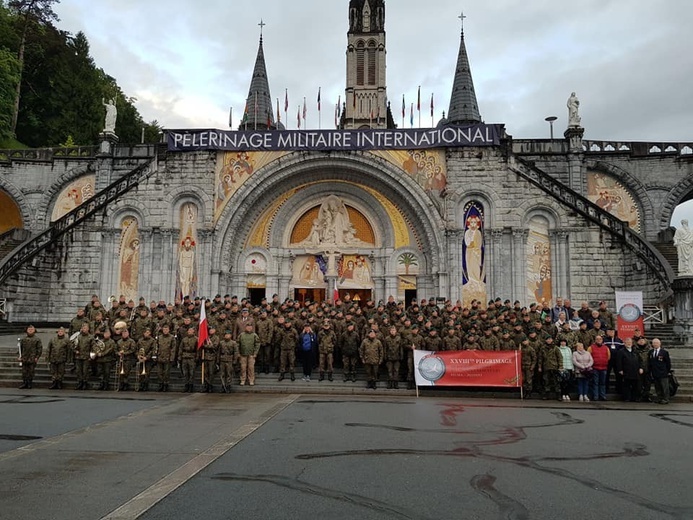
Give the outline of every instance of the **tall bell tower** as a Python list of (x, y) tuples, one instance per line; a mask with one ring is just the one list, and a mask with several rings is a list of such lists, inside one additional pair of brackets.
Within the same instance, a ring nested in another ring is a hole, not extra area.
[(347, 53), (346, 98), (341, 124), (342, 128), (348, 129), (369, 128), (394, 128), (394, 122), (388, 108), (386, 85), (386, 45), (385, 22), (385, 0), (350, 0), (349, 11), (349, 24)]

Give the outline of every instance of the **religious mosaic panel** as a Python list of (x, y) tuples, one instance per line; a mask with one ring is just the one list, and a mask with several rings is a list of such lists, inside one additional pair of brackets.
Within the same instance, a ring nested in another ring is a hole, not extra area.
[(398, 293), (398, 299), (403, 299), (407, 290), (416, 290), (417, 286), (417, 276), (419, 273), (419, 261), (416, 255), (410, 252), (401, 253), (397, 258)]
[(338, 265), (338, 270), (337, 289), (348, 289), (352, 288), (359, 289), (372, 289), (374, 285), (372, 280), (370, 262), (364, 255), (343, 255), (340, 259)]
[(462, 260), (463, 266), (463, 285), (462, 290), (464, 306), (471, 306), (472, 300), (486, 301), (487, 295), (486, 274), (485, 270), (484, 207), (480, 202), (470, 201), (464, 207), (464, 234), (462, 246), (463, 250)]
[(122, 221), (118, 255), (119, 261), (119, 271), (118, 282), (119, 292), (125, 296), (126, 300), (132, 300), (137, 301), (138, 297), (139, 266), (140, 262), (140, 239), (137, 219), (133, 217), (127, 217)]
[(181, 207), (180, 214), (180, 226), (179, 245), (177, 261), (177, 280), (176, 293), (179, 297), (188, 296), (193, 297), (197, 295), (197, 290), (199, 283), (198, 277), (197, 236), (198, 209), (196, 205), (192, 203), (186, 203)]
[(445, 154), (444, 150), (436, 149), (429, 150), (397, 150), (373, 151), (372, 153), (381, 157), (401, 169), (416, 180), (426, 191), (441, 191), (445, 188), (447, 181)]
[(327, 265), (325, 260), (322, 256), (310, 255), (297, 256), (293, 263), (293, 277), (290, 285), (296, 288), (304, 287), (306, 288), (321, 287), (325, 286), (325, 274), (327, 270)]
[(640, 223), (641, 217), (640, 212), (632, 192), (616, 179), (603, 173), (595, 172), (587, 172), (587, 198), (601, 208), (627, 223), (633, 231), (640, 232), (641, 228)]
[(319, 207), (312, 208), (302, 216), (294, 227), (290, 240), (291, 246), (308, 248), (319, 247), (350, 247), (371, 246), (375, 244), (375, 239), (373, 230), (365, 216), (355, 209), (346, 205), (341, 198), (330, 194)]
[(547, 220), (536, 215), (529, 220), (529, 231), (527, 243), (527, 298), (529, 302), (536, 302), (544, 304), (550, 304), (552, 300), (552, 278), (551, 249), (549, 233), (549, 224)]
[(95, 175), (86, 175), (72, 182), (60, 192), (55, 203), (51, 217), (51, 222), (54, 222), (80, 205), (85, 201), (93, 197), (95, 193), (94, 189), (95, 183)]
[(286, 154), (286, 152), (230, 152), (218, 154), (216, 173), (215, 192), (215, 223), (221, 214), (228, 201), (232, 196), (255, 172), (276, 159)]

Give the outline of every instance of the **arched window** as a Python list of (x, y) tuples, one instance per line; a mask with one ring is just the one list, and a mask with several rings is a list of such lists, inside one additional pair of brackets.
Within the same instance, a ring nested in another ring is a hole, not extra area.
[(364, 41), (358, 41), (356, 48), (356, 84), (360, 86), (364, 86), (365, 76), (365, 55), (366, 51)]

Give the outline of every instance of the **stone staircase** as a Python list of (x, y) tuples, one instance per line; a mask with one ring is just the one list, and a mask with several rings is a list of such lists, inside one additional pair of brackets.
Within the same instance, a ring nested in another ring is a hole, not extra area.
[(30, 232), (23, 229), (14, 228), (0, 235), (0, 260), (7, 256), (16, 248), (30, 237)]
[(656, 248), (662, 255), (670, 264), (675, 275), (678, 276), (678, 252), (676, 247), (673, 243), (673, 241), (664, 243), (660, 242), (653, 242), (653, 244)]

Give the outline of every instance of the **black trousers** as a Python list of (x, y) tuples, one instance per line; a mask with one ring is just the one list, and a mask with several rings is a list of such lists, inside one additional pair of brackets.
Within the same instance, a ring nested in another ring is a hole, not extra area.
[(622, 384), (623, 393), (622, 394), (624, 401), (628, 401), (632, 402), (636, 401), (640, 399), (640, 381), (637, 379), (623, 379)]

